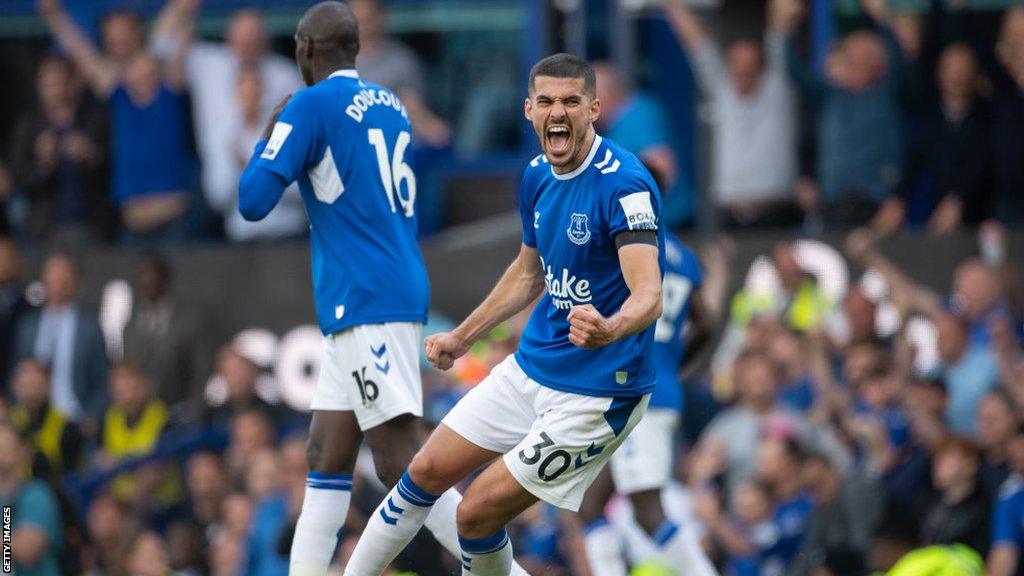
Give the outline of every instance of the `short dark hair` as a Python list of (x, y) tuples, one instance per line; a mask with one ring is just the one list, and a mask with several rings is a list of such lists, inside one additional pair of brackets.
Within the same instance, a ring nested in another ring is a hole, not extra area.
[(583, 59), (569, 53), (559, 53), (547, 57), (536, 63), (531, 69), (529, 79), (529, 91), (533, 91), (537, 76), (544, 76), (558, 78), (582, 78), (584, 82), (584, 92), (592, 98), (596, 96), (596, 78), (593, 68)]

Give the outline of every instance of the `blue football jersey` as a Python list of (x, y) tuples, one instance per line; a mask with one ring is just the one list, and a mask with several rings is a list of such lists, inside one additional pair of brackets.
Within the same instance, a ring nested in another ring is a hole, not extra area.
[(688, 320), (692, 296), (702, 283), (702, 274), (699, 261), (695, 253), (670, 232), (665, 232), (665, 264), (662, 283), (663, 303), (662, 316), (657, 320), (654, 338), (654, 357), (657, 373), (657, 385), (649, 403), (650, 408), (664, 408), (681, 411), (683, 407), (683, 396), (677, 376), (685, 355), (685, 327)]
[(404, 321), (425, 323), (429, 299), (428, 278), (417, 240), (415, 210), (416, 176), (409, 164), (412, 131), (405, 109), (397, 97), (386, 89), (360, 80), (354, 70), (343, 70), (294, 95), (283, 110), (256, 165), (280, 175), (289, 183), (297, 180), (311, 226), (310, 236), (315, 306), (321, 330), (327, 335), (355, 325)]
[(659, 238), (659, 259), (664, 270), (664, 235), (659, 228), (660, 196), (652, 177), (635, 156), (609, 140), (597, 136), (583, 164), (568, 174), (555, 174), (542, 155), (534, 159), (525, 171), (519, 195), (524, 244), (537, 249), (545, 276), (546, 291), (536, 306), (524, 330), (516, 356), (524, 372), (539, 384), (564, 392), (603, 397), (625, 397), (651, 393), (655, 382), (653, 355), (654, 326), (593, 351), (577, 347), (569, 341), (568, 311), (574, 306), (592, 304), (605, 318), (617, 313), (630, 294), (621, 271), (614, 237), (628, 230), (655, 230)]

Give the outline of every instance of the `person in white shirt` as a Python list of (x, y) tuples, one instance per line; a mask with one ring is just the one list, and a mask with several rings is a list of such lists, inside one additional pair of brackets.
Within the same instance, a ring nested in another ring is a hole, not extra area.
[(782, 225), (799, 223), (800, 216), (792, 202), (797, 170), (797, 100), (786, 69), (784, 28), (796, 17), (784, 13), (775, 2), (769, 3), (768, 27), (764, 49), (757, 41), (743, 40), (732, 43), (724, 55), (683, 0), (670, 0), (666, 5), (665, 14), (674, 33), (685, 48), (700, 86), (713, 107), (711, 198), (729, 225), (771, 224)]
[[(229, 197), (230, 207), (225, 213), (224, 222), (226, 236), (235, 241), (252, 241), (279, 238), (297, 237), (305, 233), (308, 228), (308, 223), (297, 184), (292, 183), (286, 190), (281, 200), (265, 219), (256, 222), (245, 220), (237, 208), (237, 195)], [(247, 164), (254, 148), (261, 136), (265, 125), (265, 117), (261, 106), (264, 89), (262, 76), (253, 69), (239, 71), (234, 94), (240, 110), (239, 123), (230, 131), (232, 160), (240, 174)]]
[[(295, 65), (290, 59), (270, 52), (260, 12), (254, 9), (243, 9), (234, 13), (228, 26), (224, 42), (194, 41), (185, 59), (186, 79), (192, 94), (194, 124), (202, 169), (202, 185), (207, 202), (213, 210), (225, 216), (229, 238), (236, 240), (269, 239), (297, 234), (295, 228), (283, 230), (271, 219), (245, 227), (238, 237), (232, 235), (231, 217), (235, 212), (237, 183), (241, 173), (234, 148), (240, 128), (245, 125), (240, 99), (230, 97), (236, 94), (240, 75), (245, 71), (255, 71), (261, 79), (260, 118), (267, 117), (279, 101), (302, 87)], [(191, 36), (201, 0), (170, 0), (157, 17), (151, 40), (155, 53), (163, 55), (182, 38)]]

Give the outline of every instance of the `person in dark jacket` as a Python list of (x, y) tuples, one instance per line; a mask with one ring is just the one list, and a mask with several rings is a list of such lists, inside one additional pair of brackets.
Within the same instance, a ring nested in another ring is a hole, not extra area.
[(81, 84), (70, 62), (60, 57), (47, 57), (38, 68), (36, 83), (38, 107), (23, 114), (16, 122), (11, 141), (11, 172), (15, 183), (28, 199), (28, 211), (25, 232), (30, 240), (44, 242), (57, 236), (69, 242), (93, 241), (111, 236), (112, 208), (108, 199), (106, 182), (108, 138), (107, 129), (109, 122), (103, 109), (83, 99)]
[(922, 542), (927, 545), (960, 543), (969, 546), (983, 556), (988, 552), (991, 509), (991, 500), (979, 479), (980, 453), (974, 443), (965, 438), (952, 436), (940, 442), (934, 451), (932, 467), (932, 481), (939, 494), (937, 499), (926, 512), (921, 527)]
[(79, 271), (76, 264), (68, 255), (58, 253), (50, 256), (43, 265), (42, 280), (47, 302), (40, 308), (29, 311), (19, 322), (15, 336), (14, 359), (17, 363), (29, 357), (40, 360), (49, 366), (53, 383), (51, 399), (54, 408), (68, 418), (80, 424), (87, 436), (94, 432), (107, 406), (107, 374), (108, 360), (104, 338), (97, 317), (77, 303), (77, 295)]

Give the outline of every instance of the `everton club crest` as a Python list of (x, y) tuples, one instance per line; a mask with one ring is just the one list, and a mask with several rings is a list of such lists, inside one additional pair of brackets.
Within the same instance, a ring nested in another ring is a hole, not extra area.
[(591, 237), (591, 233), (588, 226), (588, 214), (572, 213), (570, 225), (567, 230), (567, 234), (570, 240), (577, 245), (581, 246), (587, 243)]

